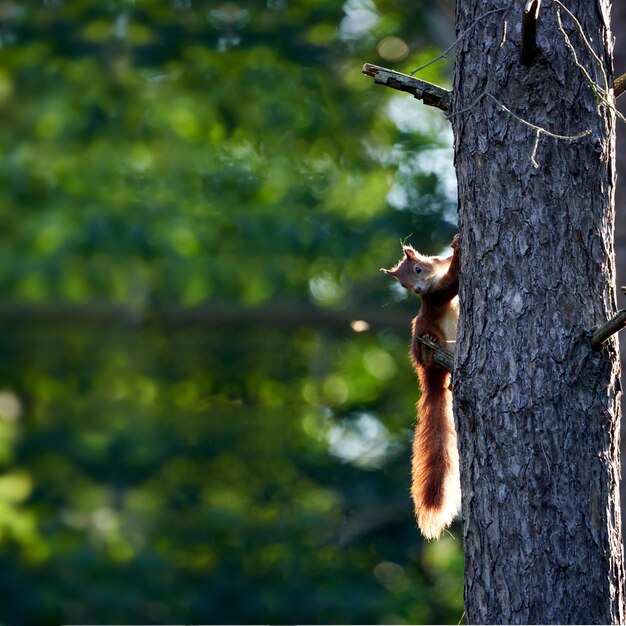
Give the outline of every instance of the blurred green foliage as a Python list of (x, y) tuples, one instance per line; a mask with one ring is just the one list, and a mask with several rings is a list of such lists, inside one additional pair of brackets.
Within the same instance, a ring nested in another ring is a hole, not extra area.
[[(462, 562), (459, 534), (425, 545), (414, 525), (409, 498), (409, 450), (417, 388), (407, 357), (409, 322), (417, 307), (377, 272), (399, 256), (399, 239), (407, 236), (425, 252), (439, 253), (454, 231), (454, 191), (449, 130), (441, 116), (401, 94), (389, 93), (359, 74), (363, 61), (377, 62), (406, 72), (437, 53), (433, 32), (441, 16), (426, 0), (317, 0), (232, 3), (185, 0), (48, 1), (0, 3), (0, 115), (0, 283), (2, 287), (0, 387), (0, 622), (10, 624), (107, 623), (458, 623), (462, 613)], [(445, 84), (441, 64), (426, 69), (423, 77)]]

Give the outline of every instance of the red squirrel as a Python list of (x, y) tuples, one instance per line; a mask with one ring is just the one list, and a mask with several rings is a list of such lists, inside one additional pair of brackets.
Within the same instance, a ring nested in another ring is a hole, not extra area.
[(413, 445), (411, 490), (418, 525), (423, 535), (429, 539), (437, 538), (452, 521), (460, 507), (459, 465), (456, 433), (453, 419), (449, 372), (433, 361), (433, 352), (417, 341), (416, 336), (426, 337), (446, 349), (453, 350), (458, 320), (459, 258), (460, 237), (456, 235), (451, 244), (453, 255), (447, 258), (423, 256), (409, 246), (403, 246), (404, 256), (392, 269), (381, 270), (396, 279), (408, 290), (421, 296), (421, 310), (412, 322), (411, 360), (419, 381), (422, 394), (417, 406), (419, 420), (416, 427)]

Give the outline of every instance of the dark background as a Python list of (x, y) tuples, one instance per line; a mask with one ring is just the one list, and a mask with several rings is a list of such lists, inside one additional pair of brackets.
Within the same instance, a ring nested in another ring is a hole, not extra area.
[[(404, 237), (425, 253), (441, 253), (454, 233), (456, 196), (449, 125), (441, 115), (407, 96), (375, 85), (359, 71), (365, 60), (407, 72), (438, 54), (454, 37), (449, 6), (423, 1), (317, 0), (232, 3), (188, 1), (47, 2), (0, 2), (0, 221), (0, 620), (6, 624), (108, 623), (457, 623), (462, 617), (462, 554), (458, 526), (439, 542), (424, 543), (414, 524), (409, 496), (410, 442), (418, 390), (408, 359), (409, 324), (418, 307), (377, 270), (396, 261)], [(423, 78), (449, 86), (445, 60), (420, 73)]]

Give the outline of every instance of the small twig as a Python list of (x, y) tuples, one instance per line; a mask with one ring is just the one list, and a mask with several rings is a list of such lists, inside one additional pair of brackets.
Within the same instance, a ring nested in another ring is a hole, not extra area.
[(539, 143), (541, 133), (539, 131), (535, 131), (535, 139), (530, 158), (532, 166), (538, 169), (539, 165), (536, 159)]
[(580, 140), (593, 132), (589, 129), (575, 135), (560, 135), (547, 130), (526, 120), (513, 112), (489, 92), (484, 92), (477, 97), (477, 99), (470, 105), (446, 116), (448, 120), (459, 114), (474, 110), (485, 97), (492, 99), (502, 110), (510, 115), (519, 122), (535, 131), (535, 138), (530, 158), (532, 164), (536, 169), (539, 163), (535, 160), (539, 144), (539, 139), (542, 134), (559, 140), (570, 141)]
[(591, 344), (594, 349), (599, 349), (606, 340), (611, 336), (626, 327), (626, 309), (623, 309), (618, 312), (616, 316), (612, 318), (595, 330), (591, 339)]
[[(604, 96), (607, 96), (609, 88), (607, 75), (602, 61), (593, 48), (580, 22), (572, 12), (559, 0), (555, 0), (553, 1), (567, 13), (576, 26), (585, 46), (594, 58), (602, 75), (604, 84)], [(557, 15), (561, 31), (564, 32), (558, 11), (557, 10)], [(571, 44), (568, 39), (565, 43)]]
[(515, 119), (524, 125), (534, 130), (536, 134), (530, 158), (533, 167), (538, 168), (538, 163), (536, 160), (536, 154), (538, 149), (539, 139), (542, 134), (559, 140), (568, 141), (575, 141), (583, 138), (589, 135), (592, 131), (588, 129), (578, 134), (569, 136), (557, 134), (549, 131), (526, 120), (514, 113), (491, 94), (485, 94), (490, 98), (504, 111), (510, 115)]
[(447, 350), (441, 347), (431, 340), (420, 336), (414, 337), (421, 343), (433, 351), (433, 361), (437, 364), (451, 372), (453, 371), (454, 361), (453, 355)]
[(501, 41), (499, 47), (501, 50), (506, 42), (507, 34), (508, 24), (507, 19), (503, 20), (503, 31)]
[[(600, 349), (605, 341), (611, 336), (626, 327), (626, 309), (621, 309), (615, 316), (594, 330), (591, 339), (591, 347), (596, 350)], [(626, 296), (626, 287), (622, 286), (622, 291)]]
[(514, 113), (494, 96), (488, 93), (486, 95), (492, 99), (499, 107), (521, 123), (531, 128), (540, 133), (559, 140), (572, 141), (578, 140), (592, 133), (592, 131), (588, 129), (578, 134), (569, 136), (553, 133), (522, 118)]
[(522, 64), (526, 66), (531, 66), (536, 56), (537, 50), (536, 38), (538, 17), (541, 0), (527, 0), (523, 10), (522, 19), (521, 39), (520, 50), (520, 59)]
[(505, 7), (491, 10), (481, 15), (464, 31), (456, 39), (445, 51), (425, 64), (409, 72), (411, 76), (441, 59), (446, 57), (455, 46), (471, 31), (478, 22), (491, 14), (508, 11), (511, 3)]
[(439, 86), (390, 69), (367, 63), (362, 67), (362, 73), (375, 78), (375, 83), (384, 85), (400, 91), (410, 93), (417, 99), (422, 100), (424, 104), (438, 108), (445, 112), (451, 110), (452, 96), (452, 92)]
[(464, 113), (474, 111), (478, 106), (483, 99), (488, 95), (487, 92), (484, 92), (476, 98), (472, 104), (465, 107), (445, 116), (449, 120), (454, 117)]
[[(565, 30), (561, 18), (560, 12), (557, 8), (556, 12), (558, 27), (563, 36), (564, 42), (571, 52), (574, 60), (574, 64), (578, 67), (596, 95), (599, 99), (603, 100), (605, 96), (601, 89), (593, 79), (587, 70), (580, 62), (575, 48)], [(574, 22), (580, 24), (576, 19), (559, 0), (554, 0), (555, 4), (564, 9), (570, 16)], [(587, 44), (586, 38), (583, 31), (582, 37), (585, 44)], [(591, 47), (592, 54), (595, 55), (595, 53)]]
[[(572, 54), (574, 60), (574, 64), (579, 68), (587, 82), (590, 86), (599, 102), (610, 110), (622, 121), (626, 122), (626, 117), (623, 116), (608, 99), (608, 79), (603, 65), (601, 60), (596, 53), (584, 32), (583, 28), (579, 21), (571, 11), (559, 0), (553, 0), (557, 7), (556, 12), (558, 27), (563, 36), (564, 41)], [(563, 8), (575, 24), (584, 44), (598, 64), (605, 85), (604, 89), (598, 85), (590, 75), (586, 68), (580, 63), (576, 51), (564, 29), (560, 14), (559, 7)], [(614, 97), (616, 98), (622, 91), (616, 93), (615, 87), (622, 77), (620, 77), (614, 83)]]

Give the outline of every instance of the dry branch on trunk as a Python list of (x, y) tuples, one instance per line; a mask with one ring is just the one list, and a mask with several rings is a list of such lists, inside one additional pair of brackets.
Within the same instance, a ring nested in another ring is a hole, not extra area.
[(426, 104), (440, 109), (445, 112), (450, 110), (452, 95), (450, 91), (439, 86), (433, 84), (393, 70), (372, 64), (367, 63), (363, 65), (362, 73), (375, 78), (375, 83), (384, 85), (400, 91), (410, 93), (417, 99), (421, 100)]
[[(605, 323), (595, 329), (591, 338), (591, 345), (596, 350), (600, 348), (609, 337), (626, 327), (626, 309), (621, 309), (617, 314)], [(626, 287), (621, 287), (623, 293), (626, 295)]]

